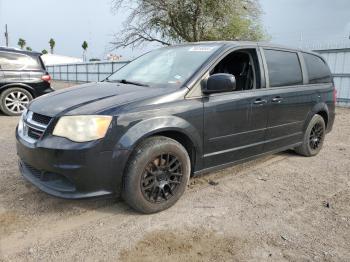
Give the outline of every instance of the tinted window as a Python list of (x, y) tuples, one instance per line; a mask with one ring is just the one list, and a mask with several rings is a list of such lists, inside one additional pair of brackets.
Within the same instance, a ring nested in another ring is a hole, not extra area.
[(42, 69), (39, 61), (38, 58), (29, 56), (24, 54), (15, 53), (7, 52), (0, 52), (0, 66), (2, 70), (38, 70)]
[(326, 63), (320, 58), (314, 55), (303, 53), (305, 54), (303, 54), (308, 73), (309, 78), (309, 82), (310, 84), (321, 83), (328, 83), (332, 82), (331, 73)]
[(236, 87), (235, 91), (250, 90), (256, 88), (260, 88), (259, 68), (257, 55), (255, 49), (247, 49), (233, 52), (228, 55), (223, 59), (215, 67), (210, 73), (210, 75), (221, 73), (225, 73), (234, 75), (236, 80)]
[(297, 53), (291, 52), (271, 50), (264, 50), (268, 69), (270, 84), (271, 87), (288, 86), (301, 84), (303, 83), (301, 67)]

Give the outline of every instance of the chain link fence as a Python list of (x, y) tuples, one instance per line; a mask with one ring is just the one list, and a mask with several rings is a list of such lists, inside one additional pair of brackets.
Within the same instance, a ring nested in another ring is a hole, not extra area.
[(117, 70), (129, 62), (127, 61), (122, 61), (118, 62), (112, 61), (114, 62), (95, 62), (72, 64), (68, 64), (52, 65), (46, 66), (48, 71), (50, 74), (53, 80), (65, 81), (84, 82), (96, 82), (101, 81)]
[(315, 50), (315, 51), (323, 56), (329, 65), (334, 78), (335, 86), (337, 90), (337, 99), (338, 105), (343, 106), (350, 106), (350, 47), (346, 48), (335, 48), (331, 49)]

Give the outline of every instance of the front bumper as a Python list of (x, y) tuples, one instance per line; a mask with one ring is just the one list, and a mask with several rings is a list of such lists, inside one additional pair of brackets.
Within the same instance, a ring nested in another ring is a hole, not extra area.
[[(120, 188), (122, 173), (122, 168), (119, 168), (115, 161), (118, 156), (123, 155), (123, 152), (103, 151), (103, 143), (98, 141), (91, 143), (78, 146), (75, 143), (72, 149), (67, 149), (70, 141), (64, 141), (58, 144), (53, 141), (48, 142), (46, 147), (30, 144), (17, 135), (17, 153), (19, 157), (19, 169), (23, 176), (30, 182), (46, 193), (62, 198), (75, 199), (115, 195), (120, 192)], [(52, 148), (55, 146), (60, 145), (62, 149)], [(54, 139), (61, 139), (66, 140), (63, 138), (51, 138)], [(123, 164), (122, 160), (119, 164)]]

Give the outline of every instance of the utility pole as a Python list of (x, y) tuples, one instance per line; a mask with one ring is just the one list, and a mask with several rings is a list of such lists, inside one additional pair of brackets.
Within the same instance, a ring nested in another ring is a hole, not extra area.
[(303, 46), (303, 32), (300, 32), (300, 36), (299, 40), (300, 44), (299, 43), (299, 48), (302, 48)]
[(5, 24), (5, 32), (6, 46), (7, 48), (9, 45), (9, 39), (8, 35), (7, 24)]

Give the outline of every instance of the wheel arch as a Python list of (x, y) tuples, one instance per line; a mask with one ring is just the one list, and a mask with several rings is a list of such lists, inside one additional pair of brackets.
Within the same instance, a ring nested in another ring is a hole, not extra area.
[[(120, 139), (116, 146), (115, 151), (119, 151), (121, 150), (130, 152), (127, 157), (129, 160), (129, 158), (136, 146), (149, 137), (158, 136), (164, 136), (175, 140), (184, 146), (184, 147), (188, 153), (191, 160), (191, 164), (192, 172), (197, 165), (198, 165), (200, 157), (202, 153), (202, 148), (201, 137), (197, 129), (194, 128), (190, 123), (183, 119), (175, 116), (169, 117), (159, 117), (142, 121), (130, 128)], [(128, 160), (124, 162), (127, 164)]]
[(324, 119), (326, 128), (327, 130), (329, 120), (329, 116), (327, 111), (323, 110), (320, 111), (315, 114), (318, 114)]
[(169, 138), (174, 140), (180, 143), (186, 150), (190, 158), (191, 164), (191, 174), (193, 173), (195, 164), (196, 164), (196, 160), (197, 156), (196, 147), (190, 137), (184, 133), (180, 131), (176, 130), (176, 131), (169, 129), (169, 130), (157, 132), (149, 136), (144, 138), (142, 141), (147, 138), (157, 136), (161, 136)]
[(6, 84), (0, 87), (0, 94), (4, 91), (10, 88), (20, 88), (24, 89), (29, 92), (32, 96), (34, 99), (36, 96), (35, 90), (30, 86), (22, 83), (9, 83), (11, 84)]
[(318, 114), (324, 119), (326, 127), (327, 128), (329, 120), (329, 111), (328, 107), (326, 103), (319, 103), (315, 105), (309, 113), (305, 122), (303, 131), (305, 132), (309, 123), (314, 115)]

